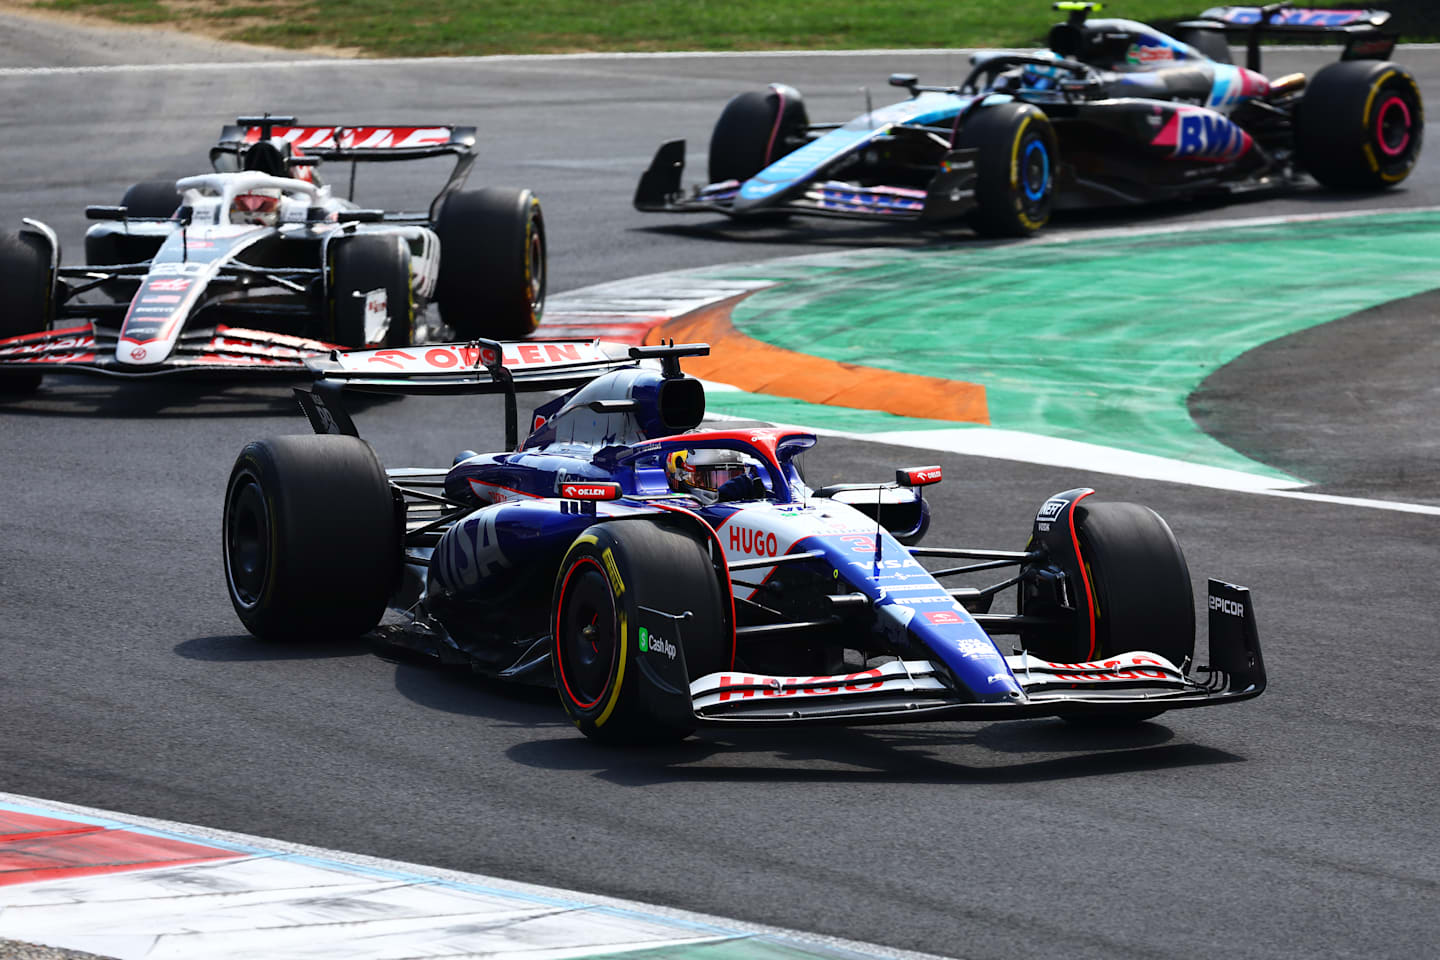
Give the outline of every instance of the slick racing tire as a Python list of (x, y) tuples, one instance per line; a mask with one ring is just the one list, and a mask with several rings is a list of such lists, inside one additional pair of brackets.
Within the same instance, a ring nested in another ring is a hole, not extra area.
[(372, 346), (406, 346), (412, 342), (415, 320), (415, 306), (409, 245), (400, 235), (362, 235), (332, 241), (329, 248), (329, 336), (332, 343), (349, 348)]
[[(1168, 524), (1152, 509), (1132, 503), (1092, 503), (1086, 500), (1074, 507), (1075, 527), (1084, 571), (1074, 571), (1070, 578), (1077, 590), (1088, 581), (1088, 596), (1094, 619), (1094, 646), (1090, 647), (1088, 610), (1080, 609), (1080, 628), (1070, 662), (1101, 660), (1124, 652), (1144, 650), (1160, 654), (1182, 669), (1194, 652), (1195, 632), (1194, 604), (1188, 565)], [(1146, 713), (1090, 714), (1066, 718), (1078, 724), (1120, 724), (1138, 722), (1163, 713), (1162, 709)]]
[(1052, 125), (1044, 113), (1032, 105), (1012, 102), (980, 109), (965, 122), (954, 139), (955, 149), (977, 149), (976, 207), (970, 215), (971, 226), (984, 237), (1026, 237), (1043, 227), (1050, 219), (1059, 146)]
[(1419, 158), (1424, 132), (1423, 102), (1417, 83), (1408, 71), (1394, 63), (1379, 61), (1343, 61), (1325, 66), (1311, 79), (1300, 104), (1297, 125), (1297, 144), (1300, 164), (1321, 184), (1334, 190), (1379, 190), (1398, 184), (1408, 176)]
[[(32, 232), (0, 234), (0, 340), (42, 331), (50, 328), (54, 310), (55, 285), (51, 269), (51, 256), (48, 242)], [(0, 373), (0, 394), (30, 394), (38, 388), (43, 375), (36, 373)]]
[(588, 738), (605, 743), (630, 745), (674, 742), (695, 729), (688, 681), (729, 667), (734, 657), (720, 583), (705, 544), (688, 533), (638, 518), (597, 524), (573, 541), (557, 573), (553, 597), (552, 662), (555, 684), (567, 715)]
[(139, 182), (127, 189), (121, 202), (127, 209), (127, 216), (146, 218), (166, 218), (174, 215), (181, 203), (181, 197), (176, 188), (176, 181), (172, 179)]
[[(154, 258), (165, 237), (127, 231), (113, 233), (105, 232), (85, 236), (85, 257), (88, 266), (138, 263)], [(127, 217), (144, 218), (168, 218), (175, 214), (181, 203), (181, 197), (175, 186), (175, 179), (145, 181), (134, 184), (125, 191), (120, 204), (126, 208)], [(124, 280), (112, 280), (101, 285), (102, 291), (114, 300), (128, 300), (139, 287), (138, 277)]]
[(728, 180), (745, 181), (800, 145), (809, 126), (808, 114), (799, 91), (782, 85), (776, 85), (764, 92), (748, 92), (737, 95), (726, 104), (713, 130), (709, 148), (708, 173), (711, 184)]
[(453, 192), (444, 202), (436, 222), (441, 258), (436, 290), (441, 318), (460, 339), (490, 338), (521, 339), (534, 331), (541, 321), (546, 293), (547, 274), (546, 231), (540, 201), (527, 189), (486, 188), (478, 191)]
[(223, 526), (223, 557), (228, 593), (237, 614), (249, 632), (265, 641), (359, 637), (378, 624), (399, 578), (402, 555), (400, 523), (386, 476), (370, 446), (356, 437), (334, 435), (281, 436), (248, 444), (237, 458), (226, 490)]

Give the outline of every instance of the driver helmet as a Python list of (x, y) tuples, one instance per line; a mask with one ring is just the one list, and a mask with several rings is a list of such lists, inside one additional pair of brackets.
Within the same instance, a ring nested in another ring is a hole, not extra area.
[[(1057, 86), (1060, 74), (1059, 67), (1039, 64), (1025, 64), (1022, 75), (1022, 85), (1026, 88), (1040, 90), (1048, 90), (1053, 89)], [(1060, 55), (1050, 50), (1042, 50), (1033, 52), (1032, 56), (1043, 59), (1060, 60)]]
[(725, 449), (709, 449), (691, 450), (681, 449), (673, 452), (666, 457), (666, 469), (671, 489), (677, 492), (689, 494), (706, 503), (713, 503), (721, 499), (721, 488), (731, 481), (750, 475), (750, 461), (738, 451)]
[(235, 224), (274, 226), (278, 222), (281, 194), (279, 189), (253, 189), (235, 196), (230, 209), (230, 223)]

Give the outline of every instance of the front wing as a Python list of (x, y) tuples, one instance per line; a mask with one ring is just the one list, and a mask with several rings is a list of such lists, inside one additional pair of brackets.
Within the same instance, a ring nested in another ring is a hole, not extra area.
[(976, 703), (945, 681), (945, 667), (928, 660), (893, 660), (853, 674), (818, 677), (777, 677), (733, 671), (708, 674), (691, 682), (691, 693), (696, 719), (714, 725), (797, 723), (861, 725), (954, 720), (990, 721), (1055, 716), (1147, 717), (1160, 711), (1216, 705), (1250, 699), (1263, 693), (1267, 680), (1248, 589), (1211, 579), (1209, 592), (1210, 666), (1195, 668), (1195, 676), (1158, 654), (1141, 651), (1122, 653), (1099, 662), (1053, 663), (1022, 652), (994, 662), (996, 671), (1009, 670), (1022, 692), (1009, 702)]
[(183, 333), (168, 358), (158, 364), (142, 365), (122, 363), (114, 357), (119, 331), (91, 323), (68, 328), (46, 331), (0, 340), (0, 377), (12, 374), (58, 373), (81, 373), (127, 379), (186, 376), (240, 376), (244, 377), (286, 375), (308, 380), (314, 376), (304, 363), (342, 348), (320, 341), (284, 334), (222, 325)]
[(663, 143), (637, 186), (633, 205), (640, 211), (677, 213), (716, 212), (735, 217), (772, 215), (780, 213), (865, 220), (941, 222), (960, 218), (976, 206), (976, 150), (949, 150), (926, 188), (878, 185), (862, 186), (835, 180), (817, 180), (796, 183), (776, 192), (775, 201), (738, 210), (735, 203), (743, 184), (735, 179), (697, 187), (687, 195), (681, 186), (685, 157), (685, 140)]

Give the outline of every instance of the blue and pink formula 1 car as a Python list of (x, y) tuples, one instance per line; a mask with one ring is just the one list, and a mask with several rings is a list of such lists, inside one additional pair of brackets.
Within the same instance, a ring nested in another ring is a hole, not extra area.
[[(1422, 98), (1413, 75), (1388, 59), (1398, 38), (1384, 30), (1390, 14), (1378, 11), (1293, 9), (1283, 2), (1263, 7), (1219, 7), (1161, 30), (1132, 20), (1089, 18), (1098, 3), (1061, 2), (1070, 17), (1050, 30), (1047, 49), (1028, 54), (991, 50), (971, 55), (972, 71), (959, 86), (922, 85), (914, 75), (894, 74), (888, 82), (909, 91), (910, 99), (863, 114), (847, 123), (811, 123), (799, 91), (781, 84), (735, 97), (723, 108), (709, 147), (709, 184), (682, 190), (685, 140), (664, 143), (637, 187), (634, 203), (643, 212), (715, 211), (739, 218), (793, 214), (941, 223), (963, 219), (986, 236), (1025, 236), (1043, 227), (1055, 208), (1136, 204), (1291, 185), (1309, 177), (1334, 190), (1380, 190), (1403, 181), (1418, 160), (1424, 127)], [(1272, 34), (1344, 40), (1342, 59), (1309, 77), (1300, 72), (1272, 79), (1261, 73), (1259, 38)], [(1247, 40), (1247, 66), (1232, 65), (1228, 36), (1238, 33)]]
[[(1189, 569), (1169, 527), (1155, 512), (1135, 504), (1094, 502), (1088, 488), (1058, 493), (1038, 507), (1024, 550), (919, 547), (931, 519), (923, 488), (942, 479), (940, 467), (901, 468), (894, 482), (808, 487), (796, 462), (817, 440), (812, 434), (769, 427), (703, 429), (704, 387), (679, 369), (681, 357), (709, 353), (705, 345), (630, 347), (593, 342), (481, 342), (349, 352), (311, 363), (317, 381), (296, 394), (316, 434), (250, 442), (235, 462), (223, 508), (227, 590), (242, 622), (258, 638), (358, 637), (378, 627), (386, 641), (502, 678), (553, 683), (574, 725), (593, 739), (626, 744), (675, 740), (702, 725), (913, 722), (1058, 716), (1079, 721), (1135, 721), (1169, 710), (1234, 702), (1260, 695), (1267, 680), (1248, 589), (1210, 580), (1208, 666), (1194, 665), (1195, 613)], [(461, 451), (448, 467), (384, 469), (344, 409), (350, 392), (506, 395), (507, 449), (490, 455)], [(530, 435), (519, 441), (518, 391), (566, 389), (535, 410)], [(992, 612), (992, 602), (1013, 590), (1013, 613)], [(951, 587), (954, 577), (992, 581)]]

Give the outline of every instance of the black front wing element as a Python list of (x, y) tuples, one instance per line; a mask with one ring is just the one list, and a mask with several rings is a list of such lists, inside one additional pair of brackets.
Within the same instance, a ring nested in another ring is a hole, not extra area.
[(825, 180), (818, 176), (785, 187), (764, 203), (740, 211), (735, 202), (743, 184), (733, 181), (697, 187), (687, 197), (682, 186), (686, 141), (674, 140), (663, 143), (637, 185), (633, 206), (644, 212), (692, 213), (709, 211), (737, 217), (782, 213), (875, 221), (944, 222), (961, 218), (976, 206), (977, 153), (974, 149), (950, 150), (943, 156), (932, 179), (923, 189), (878, 185), (865, 185)]

